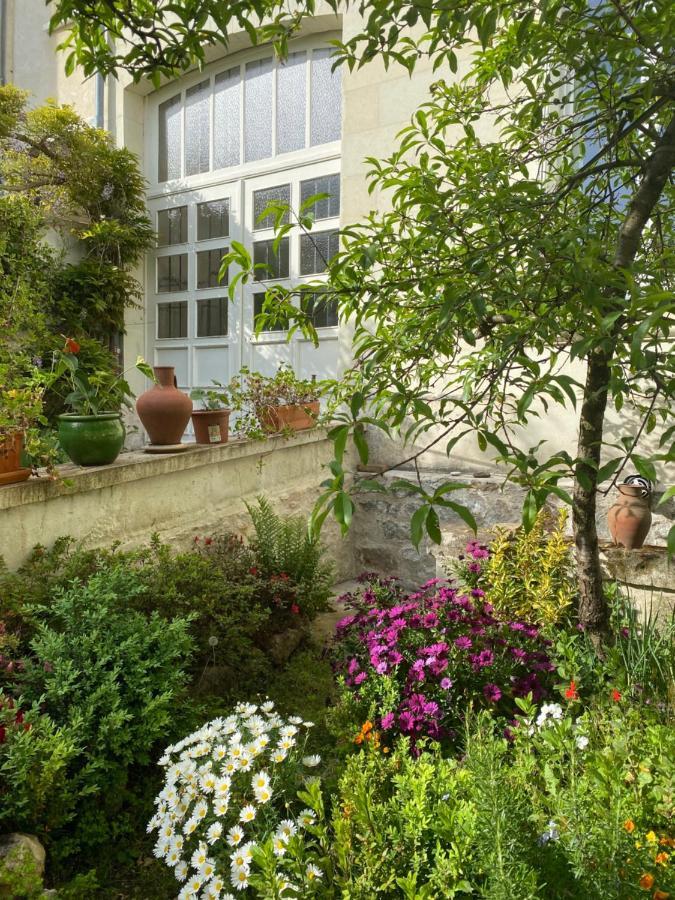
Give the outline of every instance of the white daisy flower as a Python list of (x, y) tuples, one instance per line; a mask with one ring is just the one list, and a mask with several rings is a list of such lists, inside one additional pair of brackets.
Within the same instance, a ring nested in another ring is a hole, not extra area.
[(581, 735), (576, 738), (576, 745), (579, 750), (585, 750), (589, 743), (589, 740), (587, 736)]
[(306, 877), (309, 881), (313, 881), (317, 880), (321, 878), (323, 874), (320, 868), (315, 865), (311, 863), (307, 865), (306, 872)]
[(208, 859), (208, 852), (206, 843), (200, 842), (199, 846), (194, 852), (190, 860), (191, 866), (195, 869), (199, 869)]
[(232, 885), (238, 890), (245, 890), (248, 886), (248, 871), (242, 868), (238, 869), (232, 868), (230, 877)]
[(200, 801), (195, 807), (193, 816), (200, 820), (206, 817), (208, 810), (208, 805), (205, 801)]
[(303, 757), (302, 763), (307, 767), (315, 767), (319, 765), (321, 761), (320, 755), (315, 754)]
[(268, 802), (271, 798), (272, 794), (270, 788), (258, 788), (254, 790), (254, 795), (257, 802), (262, 805)]
[(263, 703), (260, 708), (265, 713), (269, 713), (273, 712), (274, 708), (274, 703), (268, 700)]
[(276, 835), (273, 839), (273, 851), (274, 855), (280, 857), (284, 856), (287, 851), (287, 843), (280, 835)]
[(212, 823), (207, 830), (207, 840), (209, 844), (213, 844), (222, 837), (223, 827), (222, 823), (215, 821), (217, 822)]
[(219, 744), (214, 748), (213, 752), (213, 756), (218, 762), (226, 758), (229, 752), (227, 746), (223, 744)]
[(181, 861), (175, 866), (174, 871), (175, 876), (178, 881), (184, 881), (187, 877), (189, 871), (187, 862)]
[(226, 814), (229, 808), (229, 804), (228, 800), (224, 799), (217, 799), (214, 804), (214, 812), (216, 816), (222, 816)]
[(246, 823), (250, 822), (254, 820), (256, 815), (256, 807), (250, 804), (242, 808), (239, 818), (242, 823)]
[(282, 836), (287, 840), (289, 839), (297, 833), (297, 827), (295, 823), (290, 819), (283, 820), (279, 825), (277, 833)]
[(271, 758), (274, 763), (280, 763), (284, 761), (287, 756), (287, 752), (284, 750), (276, 749), (272, 754)]
[(302, 810), (299, 814), (297, 822), (300, 826), (305, 828), (312, 824), (315, 820), (315, 812), (311, 809), (307, 808)]
[(200, 876), (205, 880), (212, 878), (215, 873), (215, 865), (213, 861), (208, 858), (205, 863), (200, 867), (199, 872)]
[(300, 725), (303, 721), (301, 717), (297, 716), (289, 716), (288, 719), (289, 722), (295, 725)]
[(244, 869), (248, 870), (250, 860), (242, 849), (240, 850), (235, 850), (231, 857), (231, 867), (238, 869)]
[(229, 845), (234, 847), (241, 843), (244, 838), (244, 834), (243, 829), (239, 826), (235, 825), (228, 831), (227, 836), (227, 842)]
[(252, 782), (252, 786), (254, 790), (265, 788), (269, 787), (270, 780), (269, 776), (266, 771), (262, 770), (253, 777)]

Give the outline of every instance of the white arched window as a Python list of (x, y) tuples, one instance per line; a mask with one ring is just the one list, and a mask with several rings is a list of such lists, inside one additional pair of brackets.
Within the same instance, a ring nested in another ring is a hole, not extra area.
[[(159, 365), (174, 365), (181, 388), (208, 386), (214, 378), (224, 383), (244, 365), (271, 375), (282, 361), (290, 364), (300, 376), (321, 378), (336, 374), (337, 365), (337, 321), (335, 309), (316, 296), (313, 309), (321, 345), (317, 348), (297, 334), (289, 343), (283, 330), (254, 335), (254, 322), (269, 279), (289, 285), (319, 278), (327, 260), (337, 251), (340, 199), (341, 82), (339, 69), (332, 73), (331, 51), (326, 45), (330, 37), (296, 42), (284, 63), (275, 60), (270, 48), (244, 52), (161, 89), (149, 98), (146, 155), (149, 182), (148, 204), (158, 235), (157, 248), (147, 263), (147, 354)], [(277, 256), (273, 252), (274, 225), (270, 217), (259, 222), (260, 213), (273, 200), (282, 200), (296, 210), (307, 197), (321, 193), (330, 197), (315, 204), (312, 241), (295, 228), (282, 240)], [(218, 283), (220, 261), (233, 239), (247, 246), (254, 259), (270, 266), (254, 284), (240, 285), (233, 303), (228, 298), (226, 281)]]

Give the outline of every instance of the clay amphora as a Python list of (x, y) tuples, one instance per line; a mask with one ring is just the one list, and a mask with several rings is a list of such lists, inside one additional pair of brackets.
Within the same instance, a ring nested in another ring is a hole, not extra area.
[(179, 444), (192, 413), (192, 402), (186, 394), (178, 390), (173, 366), (157, 366), (153, 368), (157, 382), (136, 400), (136, 410), (153, 446)]
[(652, 516), (649, 501), (649, 495), (644, 496), (642, 486), (630, 484), (618, 484), (619, 497), (608, 512), (608, 524), (614, 543), (630, 550), (642, 547), (651, 525)]

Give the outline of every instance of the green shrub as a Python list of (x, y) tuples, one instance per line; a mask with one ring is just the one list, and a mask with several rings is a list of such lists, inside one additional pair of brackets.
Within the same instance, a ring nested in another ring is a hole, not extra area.
[(571, 550), (565, 535), (566, 511), (562, 510), (553, 524), (545, 510), (540, 512), (531, 531), (527, 532), (520, 528), (515, 531), (499, 530), (489, 549), (489, 557), (483, 567), (479, 585), (485, 591), (487, 600), (501, 617), (519, 618), (542, 626), (562, 622), (570, 611), (575, 595), (574, 585), (571, 576)]
[(72, 816), (75, 800), (67, 783), (69, 766), (79, 752), (73, 731), (56, 727), (48, 716), (41, 714), (37, 703), (29, 709), (22, 709), (12, 698), (0, 691), (0, 830), (14, 830), (43, 833), (47, 830), (61, 825)]
[(93, 575), (85, 585), (74, 581), (69, 588), (58, 590), (50, 606), (38, 611), (38, 623), (24, 671), (16, 678), (25, 703), (38, 703), (52, 721), (72, 735), (80, 750), (69, 765), (69, 789), (78, 801), (78, 817), (69, 834), (58, 833), (58, 855), (63, 856), (90, 849), (116, 837), (127, 827), (123, 820), (129, 813), (128, 784), (137, 767), (149, 764), (157, 742), (171, 732), (180, 713), (177, 706), (186, 682), (185, 669), (192, 651), (188, 619), (178, 618), (168, 621), (153, 613), (147, 617), (131, 607), (143, 590), (133, 571), (119, 567)]

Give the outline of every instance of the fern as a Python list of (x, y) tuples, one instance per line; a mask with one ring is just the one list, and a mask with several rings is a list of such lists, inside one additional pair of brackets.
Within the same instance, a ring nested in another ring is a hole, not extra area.
[(310, 616), (326, 606), (334, 578), (334, 569), (332, 563), (325, 559), (325, 549), (319, 540), (310, 534), (306, 521), (300, 516), (283, 517), (276, 513), (268, 499), (260, 495), (254, 504), (246, 504), (255, 532), (251, 542), (251, 547), (256, 555), (256, 563), (267, 577), (284, 573), (294, 582), (302, 599), (303, 610)]

